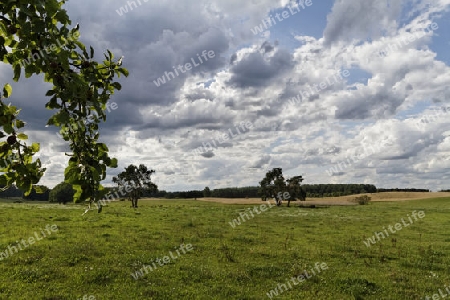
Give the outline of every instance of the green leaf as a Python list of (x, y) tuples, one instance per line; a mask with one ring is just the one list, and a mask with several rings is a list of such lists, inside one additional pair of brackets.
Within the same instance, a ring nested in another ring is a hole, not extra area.
[(55, 125), (55, 116), (52, 116), (48, 121), (46, 125), (48, 126)]
[(3, 174), (1, 175), (0, 176), (0, 185), (2, 186), (6, 186), (7, 184), (8, 179), (8, 175), (7, 174)]
[(35, 186), (34, 188), (36, 192), (36, 193), (41, 194), (45, 193), (47, 190), (48, 189), (42, 186)]
[(32, 151), (36, 153), (37, 152), (39, 152), (40, 148), (40, 144), (38, 143), (32, 143), (31, 150), (32, 148)]
[(13, 133), (14, 131), (14, 130), (11, 124), (9, 123), (6, 124), (5, 125), (4, 123), (3, 128), (6, 134), (7, 133), (9, 135)]
[(3, 94), (5, 98), (9, 98), (11, 96), (12, 92), (12, 86), (10, 84), (6, 84), (3, 89)]
[(45, 8), (47, 13), (49, 17), (53, 18), (56, 13), (57, 13), (59, 8), (58, 1), (52, 0), (48, 1), (46, 1), (46, 5)]
[(24, 196), (26, 196), (30, 195), (30, 194), (32, 190), (32, 185), (30, 181), (28, 181), (24, 183), (21, 188), (24, 192)]
[(46, 102), (46, 108), (49, 109), (61, 108), (62, 107), (59, 103), (58, 105), (57, 97), (55, 96), (53, 96), (47, 104)]
[(79, 202), (80, 199), (82, 195), (82, 190), (81, 185), (77, 184), (73, 184), (72, 187), (75, 191), (75, 193), (73, 197), (74, 203)]
[(63, 110), (61, 111), (55, 115), (55, 121), (59, 124), (66, 124), (68, 123), (70, 119), (70, 115), (69, 114), (66, 110)]
[(118, 82), (114, 82), (111, 84), (115, 89), (120, 90), (121, 90), (122, 87), (120, 83)]
[(108, 48), (107, 51), (109, 56), (109, 60), (111, 60), (115, 57), (114, 56), (110, 50)]
[(24, 122), (20, 120), (16, 119), (15, 123), (16, 125), (15, 124), (16, 128), (17, 128), (19, 129), (24, 127), (25, 126), (25, 122)]
[(118, 160), (116, 158), (112, 158), (114, 159), (111, 159), (111, 162), (109, 166), (111, 168), (117, 168), (118, 166)]
[(46, 96), (52, 96), (57, 92), (54, 90), (48, 90), (45, 95)]
[(99, 151), (99, 153), (108, 152), (109, 150), (107, 146), (105, 146), (107, 145), (103, 143), (99, 143), (98, 142), (97, 147)]
[(65, 182), (70, 183), (71, 183), (77, 180), (80, 173), (80, 171), (79, 169), (75, 167), (70, 167), (70, 166), (65, 169)]
[(127, 77), (129, 76), (129, 72), (128, 70), (124, 68), (120, 68), (119, 70), (118, 68), (118, 72), (123, 74), (123, 75)]
[(23, 133), (19, 133), (17, 136), (18, 139), (23, 140), (27, 140), (28, 138), (28, 136), (27, 135)]

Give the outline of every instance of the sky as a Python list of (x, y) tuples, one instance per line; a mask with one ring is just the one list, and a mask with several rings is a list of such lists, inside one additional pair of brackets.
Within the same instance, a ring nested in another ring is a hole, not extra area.
[[(359, 183), (374, 184), (380, 188), (427, 188), (435, 191), (450, 188), (450, 33), (450, 0), (383, 0), (370, 2), (363, 0), (311, 0), (305, 1), (275, 0), (161, 0), (157, 1), (78, 0), (66, 2), (65, 8), (74, 23), (80, 23), (80, 41), (97, 49), (95, 59), (101, 60), (107, 48), (118, 58), (124, 55), (123, 66), (131, 72), (129, 78), (120, 78), (123, 89), (112, 96), (106, 123), (101, 126), (101, 141), (108, 144), (111, 156), (118, 158), (120, 167), (109, 170), (104, 185), (112, 186), (111, 179), (130, 164), (143, 164), (156, 171), (153, 180), (161, 190), (171, 191), (258, 185), (269, 169), (280, 167), (286, 177), (303, 175), (305, 184), (324, 183)], [(41, 143), (40, 159), (47, 170), (40, 183), (52, 187), (61, 182), (68, 159), (64, 152), (69, 150), (54, 128), (44, 126), (54, 112), (45, 109), (45, 93), (50, 87), (40, 75), (13, 83), (10, 67), (0, 63), (0, 81), (13, 84), (13, 96), (8, 100), (23, 109), (20, 116), (27, 122), (26, 132), (32, 141)]]

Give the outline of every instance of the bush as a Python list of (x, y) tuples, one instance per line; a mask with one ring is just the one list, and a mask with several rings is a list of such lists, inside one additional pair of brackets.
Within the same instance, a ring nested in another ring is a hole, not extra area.
[(49, 195), (49, 202), (56, 202), (60, 204), (62, 203), (64, 204), (68, 202), (73, 202), (73, 197), (75, 192), (73, 189), (71, 184), (66, 183), (62, 182), (54, 187), (51, 191)]
[(364, 195), (362, 196), (356, 197), (352, 200), (350, 201), (358, 203), (360, 205), (366, 205), (371, 201), (371, 197), (367, 196), (368, 195)]

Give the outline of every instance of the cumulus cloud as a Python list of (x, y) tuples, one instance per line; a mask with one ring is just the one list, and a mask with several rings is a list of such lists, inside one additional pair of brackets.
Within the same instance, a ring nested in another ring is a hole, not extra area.
[[(449, 106), (450, 75), (448, 63), (439, 59), (447, 48), (439, 48), (443, 41), (436, 30), (430, 30), (432, 23), (439, 25), (448, 14), (450, 0), (440, 0), (430, 4), (420, 0), (415, 0), (408, 4), (401, 0), (376, 2), (337, 0), (332, 4), (314, 2), (313, 7), (274, 26), (262, 37), (253, 34), (251, 30), (267, 17), (285, 9), (291, 1), (237, 1), (201, 0), (194, 3), (187, 1), (169, 1), (147, 2), (121, 16), (115, 11), (127, 3), (119, 0), (91, 2), (80, 0), (66, 4), (73, 21), (81, 24), (81, 40), (96, 47), (96, 59), (101, 59), (101, 51), (108, 48), (118, 56), (125, 55), (124, 66), (130, 70), (130, 78), (120, 79), (124, 89), (111, 98), (119, 107), (107, 113), (107, 123), (101, 126), (102, 140), (110, 145), (111, 154), (119, 159), (119, 168), (109, 171), (106, 183), (127, 165), (143, 163), (156, 170), (155, 179), (162, 189), (170, 190), (257, 184), (269, 168), (282, 167), (288, 176), (304, 174), (305, 183), (338, 183), (347, 182), (372, 183), (382, 187), (413, 187), (447, 188), (450, 151), (449, 126), (446, 115), (420, 122), (438, 106)], [(67, 145), (55, 134), (56, 129), (43, 127), (52, 112), (44, 109), (47, 99), (43, 96), (48, 87), (38, 75), (14, 85), (13, 103), (23, 107), (22, 114), (28, 126), (31, 141), (40, 141), (45, 150), (40, 155), (48, 170), (42, 182), (52, 186), (62, 180), (62, 170), (67, 162)], [(197, 59), (205, 51), (214, 51), (214, 57), (158, 86), (153, 82), (178, 67)], [(195, 156), (194, 150), (246, 122), (254, 126)], [(355, 153), (362, 157), (361, 145), (374, 145), (383, 143), (386, 147), (361, 159), (350, 159)], [(0, 65), (0, 82), (7, 82), (13, 75), (6, 65)], [(347, 167), (338, 169), (329, 176), (326, 170), (348, 160)], [(294, 31), (305, 19), (313, 30)], [(317, 13), (326, 23), (320, 24)], [(345, 69), (350, 76), (342, 76)]]

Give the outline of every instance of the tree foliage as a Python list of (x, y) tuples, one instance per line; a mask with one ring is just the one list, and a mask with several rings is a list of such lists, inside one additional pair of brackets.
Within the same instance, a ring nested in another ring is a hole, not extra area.
[(278, 207), (282, 204), (282, 200), (285, 200), (283, 195), (288, 192), (290, 197), (287, 198), (288, 202), (288, 206), (290, 206), (290, 201), (294, 201), (298, 199), (302, 201), (306, 201), (306, 195), (305, 191), (301, 188), (301, 183), (303, 180), (302, 176), (295, 176), (289, 179), (285, 179), (282, 173), (282, 168), (273, 168), (272, 170), (267, 172), (265, 177), (260, 183), (260, 193), (263, 201), (267, 201), (267, 198), (271, 198), (275, 199)]
[(376, 193), (377, 189), (375, 185), (369, 184), (306, 184), (302, 186), (306, 192), (308, 197), (315, 197), (313, 198), (322, 197), (334, 197), (350, 195), (365, 193)]
[[(66, 0), (27, 1), (19, 0), (9, 0), (0, 2), (0, 61), (10, 65), (14, 72), (13, 80), (18, 82), (23, 72), (26, 78), (42, 73), (45, 81), (51, 83), (52, 87), (45, 95), (50, 98), (45, 107), (57, 111), (48, 121), (46, 125), (58, 127), (64, 140), (68, 142), (71, 150), (69, 162), (64, 174), (66, 183), (72, 184), (75, 191), (74, 200), (96, 202), (103, 196), (104, 190), (100, 182), (105, 179), (107, 167), (117, 167), (117, 160), (109, 157), (108, 148), (104, 143), (98, 142), (99, 137), (98, 126), (101, 121), (106, 121), (106, 104), (114, 92), (121, 89), (120, 83), (114, 81), (115, 76), (128, 75), (128, 70), (121, 68), (122, 58), (116, 62), (112, 53), (108, 49), (104, 59), (101, 63), (94, 60), (94, 49), (87, 47), (78, 40), (80, 33), (80, 25), (69, 28), (71, 22), (63, 5)], [(12, 89), (10, 84), (5, 84), (0, 99), (0, 139), (7, 139), (0, 142), (0, 185), (10, 186), (14, 183), (27, 194), (31, 192), (33, 184), (38, 183), (44, 172), (39, 159), (33, 160), (34, 154), (39, 151), (39, 143), (26, 144), (27, 136), (23, 131), (25, 123), (18, 118), (19, 110), (15, 106), (5, 105), (5, 99), (11, 97)]]
[(122, 172), (117, 175), (117, 177), (113, 177), (113, 182), (118, 184), (119, 189), (119, 193), (126, 196), (132, 203), (132, 207), (137, 208), (138, 201), (144, 192), (152, 192), (157, 191), (157, 185), (151, 181), (151, 175), (156, 171), (150, 170), (144, 165), (140, 163), (139, 167), (131, 164)]
[(61, 203), (65, 204), (65, 203), (74, 201), (74, 196), (75, 192), (72, 185), (68, 183), (62, 182), (54, 187), (50, 192), (49, 195), (49, 202), (52, 202), (61, 204)]
[(203, 197), (211, 197), (211, 191), (209, 187), (205, 187), (203, 191)]
[(215, 189), (211, 190), (211, 197), (226, 198), (241, 198), (252, 197), (256, 198), (260, 196), (259, 193), (259, 187), (257, 186), (252, 186), (248, 187), (235, 187), (225, 188)]
[(305, 201), (306, 199), (306, 192), (302, 188), (301, 184), (303, 180), (302, 176), (295, 176), (291, 178), (286, 180), (286, 184), (287, 190), (290, 196), (290, 198), (288, 198), (288, 207), (289, 205), (291, 200), (295, 201), (296, 200)]

